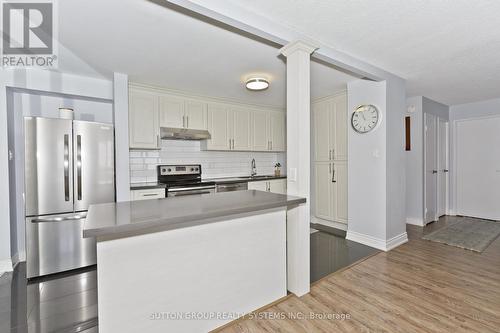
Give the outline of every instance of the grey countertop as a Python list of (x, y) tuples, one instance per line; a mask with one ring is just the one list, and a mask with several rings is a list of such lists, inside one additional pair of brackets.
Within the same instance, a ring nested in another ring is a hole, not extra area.
[(83, 234), (85, 238), (98, 236), (109, 237), (138, 233), (145, 233), (158, 231), (158, 227), (162, 230), (172, 230), (220, 221), (220, 218), (236, 214), (241, 214), (281, 207), (287, 207), (305, 203), (307, 199), (297, 197), (260, 191), (251, 190), (176, 197), (160, 199), (103, 204), (90, 206), (84, 226)]
[(265, 181), (267, 181), (277, 179), (287, 179), (286, 175), (279, 176), (269, 175), (264, 175), (260, 176), (260, 175), (256, 177), (245, 176), (237, 177), (230, 177), (212, 178), (208, 178), (203, 180), (209, 181), (213, 181), (217, 184), (242, 183), (241, 182)]
[(130, 189), (133, 190), (151, 189), (160, 188), (165, 188), (166, 186), (165, 184), (156, 182), (143, 182), (141, 183), (133, 183), (130, 185)]

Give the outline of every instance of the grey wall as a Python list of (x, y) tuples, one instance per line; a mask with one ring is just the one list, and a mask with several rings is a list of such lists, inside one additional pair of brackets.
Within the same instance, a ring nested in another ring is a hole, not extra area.
[(407, 107), (414, 107), (415, 111), (411, 113), (406, 112), (411, 118), (411, 151), (405, 153), (406, 157), (406, 207), (407, 205), (406, 219), (407, 223), (418, 224), (423, 225), (424, 221), (424, 156), (425, 152), (424, 147), (424, 137), (425, 133), (424, 114), (432, 114), (448, 121), (450, 118), (450, 107), (422, 96), (408, 97), (406, 103)]
[(415, 111), (405, 114), (411, 118), (411, 151), (405, 151), (406, 160), (405, 162), (406, 168), (406, 214), (407, 222), (414, 224), (423, 224), (423, 178), (424, 172), (423, 151), (423, 121), (422, 96), (408, 98), (406, 102), (407, 107)]
[(422, 108), (424, 113), (432, 114), (440, 118), (447, 120), (449, 120), (449, 110), (450, 110), (449, 106), (441, 103), (437, 102), (425, 97), (421, 97), (422, 99)]

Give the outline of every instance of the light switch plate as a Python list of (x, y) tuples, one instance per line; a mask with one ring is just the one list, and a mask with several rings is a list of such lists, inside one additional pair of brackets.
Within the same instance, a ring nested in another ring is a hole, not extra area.
[(289, 170), (288, 179), (291, 181), (295, 182), (297, 179), (297, 169), (295, 168), (290, 168)]

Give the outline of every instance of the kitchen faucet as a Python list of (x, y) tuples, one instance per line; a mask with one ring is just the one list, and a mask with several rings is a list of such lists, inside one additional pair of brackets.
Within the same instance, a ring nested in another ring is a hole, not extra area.
[(253, 177), (257, 175), (256, 165), (255, 158), (253, 158), (251, 162), (251, 177)]

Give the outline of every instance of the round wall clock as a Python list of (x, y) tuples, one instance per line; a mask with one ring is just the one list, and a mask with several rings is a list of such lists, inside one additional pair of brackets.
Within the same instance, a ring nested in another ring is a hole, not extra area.
[(380, 114), (378, 109), (373, 105), (360, 105), (353, 113), (351, 119), (351, 124), (354, 130), (359, 133), (363, 134), (367, 133), (371, 131), (375, 128), (379, 121)]

